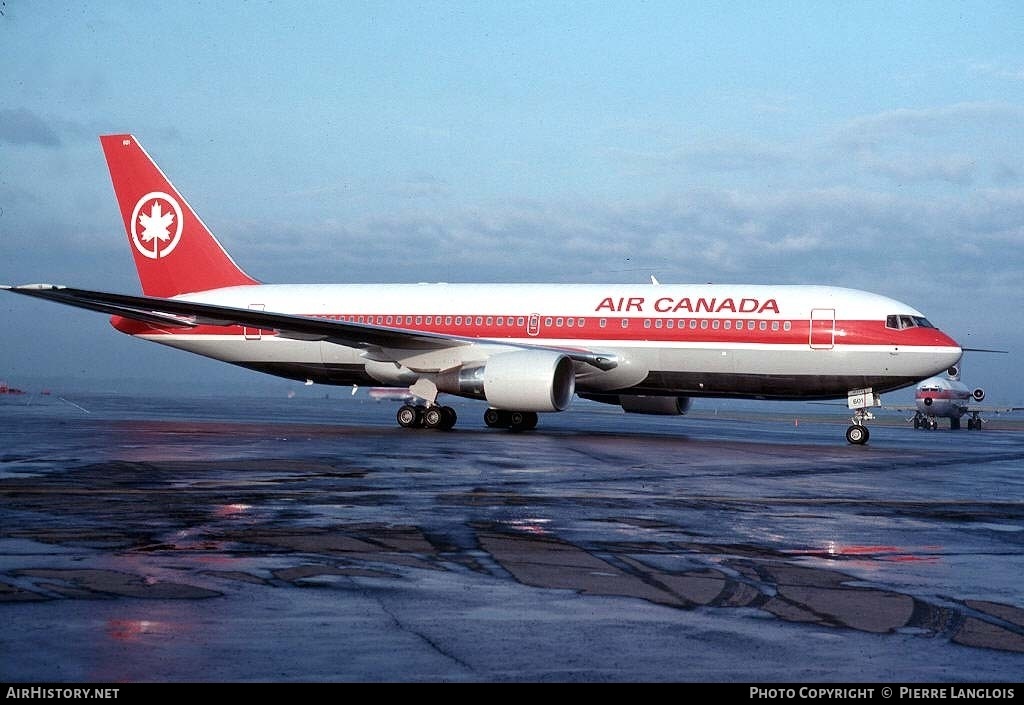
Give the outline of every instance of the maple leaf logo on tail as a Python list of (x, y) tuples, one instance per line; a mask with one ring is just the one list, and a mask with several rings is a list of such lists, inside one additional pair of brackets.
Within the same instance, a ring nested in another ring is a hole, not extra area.
[(174, 198), (164, 192), (151, 192), (139, 199), (135, 206), (131, 221), (131, 231), (133, 242), (138, 252), (149, 259), (156, 259), (168, 256), (175, 248), (180, 241), (182, 230), (182, 214), (180, 206)]
[(154, 238), (164, 242), (169, 241), (171, 236), (167, 226), (171, 224), (174, 219), (174, 215), (170, 213), (163, 214), (160, 201), (153, 201), (149, 215), (143, 214), (139, 216), (139, 224), (143, 226), (144, 230), (140, 238), (146, 242), (151, 242)]

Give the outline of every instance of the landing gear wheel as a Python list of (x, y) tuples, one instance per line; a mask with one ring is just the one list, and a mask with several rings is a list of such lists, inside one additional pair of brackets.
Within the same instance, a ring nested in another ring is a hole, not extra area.
[(400, 407), (396, 415), (397, 420), (399, 425), (404, 428), (415, 428), (422, 425), (422, 416), (420, 408), (408, 404)]
[(929, 422), (929, 427), (928, 425), (929, 430), (937, 430), (938, 426), (938, 422), (934, 419), (930, 419)]
[(506, 428), (509, 424), (508, 412), (492, 408), (488, 408), (484, 413), (484, 421), (486, 425), (491, 428)]
[(448, 406), (441, 407), (442, 419), (441, 425), (439, 426), (440, 430), (447, 431), (452, 429), (455, 425), (457, 421), (457, 415), (454, 409)]
[(868, 441), (870, 433), (867, 427), (859, 425), (850, 425), (846, 432), (846, 438), (849, 443), (855, 445), (863, 445)]
[(423, 426), (433, 430), (442, 428), (443, 415), (441, 407), (433, 406), (426, 409), (423, 413)]
[(509, 413), (508, 429), (515, 432), (531, 430), (535, 428), (538, 422), (538, 418), (536, 412), (524, 412), (514, 411)]
[(457, 420), (457, 414), (453, 408), (445, 406), (432, 406), (423, 411), (422, 422), (423, 426), (429, 429), (447, 431), (453, 428)]

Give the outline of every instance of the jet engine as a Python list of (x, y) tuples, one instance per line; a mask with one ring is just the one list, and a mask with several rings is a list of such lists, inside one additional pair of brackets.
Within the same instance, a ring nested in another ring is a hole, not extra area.
[(656, 415), (682, 415), (687, 413), (693, 400), (688, 397), (604, 394), (580, 393), (581, 397), (601, 403), (620, 406), (626, 413), (634, 413)]
[(523, 350), (493, 355), (482, 365), (458, 370), (455, 375), (437, 377), (437, 387), (441, 391), (466, 397), (485, 399), (492, 408), (514, 411), (545, 412), (561, 411), (568, 407), (575, 391), (575, 376), (573, 360), (563, 354), (545, 350)]
[(629, 395), (619, 395), (619, 403), (625, 412), (630, 413), (657, 415), (683, 415), (687, 413), (693, 400), (688, 397), (676, 397)]
[(985, 393), (984, 389), (980, 388), (975, 388), (972, 392), (972, 396), (975, 401), (979, 402), (983, 401), (985, 397)]

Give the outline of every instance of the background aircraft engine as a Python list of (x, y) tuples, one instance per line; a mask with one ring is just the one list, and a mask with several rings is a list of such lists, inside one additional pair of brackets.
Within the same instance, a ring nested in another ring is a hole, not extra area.
[(619, 402), (624, 411), (628, 413), (633, 413), (659, 415), (685, 415), (691, 406), (692, 400), (688, 397), (672, 397), (629, 395), (619, 395)]
[(981, 388), (976, 388), (972, 391), (972, 395), (975, 401), (980, 402), (984, 400), (985, 396), (985, 391)]
[(575, 390), (575, 377), (573, 361), (566, 356), (556, 352), (540, 350), (525, 350), (495, 355), (489, 358), (477, 377), (482, 377), (484, 397), (493, 408), (520, 411), (546, 412), (561, 411), (568, 407)]

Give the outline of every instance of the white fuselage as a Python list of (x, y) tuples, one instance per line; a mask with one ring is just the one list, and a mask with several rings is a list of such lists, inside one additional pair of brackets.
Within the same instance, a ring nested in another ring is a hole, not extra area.
[(324, 340), (296, 340), (258, 329), (211, 327), (165, 329), (114, 317), (117, 329), (157, 342), (279, 376), (328, 384), (406, 386), (418, 375), (482, 362), (506, 348), (528, 346), (596, 351), (613, 356), (619, 364), (609, 371), (577, 367), (576, 389), (578, 393), (748, 397), (779, 399), (836, 398), (863, 387), (883, 392), (908, 386), (956, 363), (962, 351), (954, 340), (929, 324), (918, 311), (893, 299), (857, 290), (813, 286), (682, 285), (437, 284), (365, 285), (260, 285), (231, 287), (175, 297), (181, 300), (340, 320), (402, 330), (432, 332), (475, 343), (427, 351), (390, 349), (387, 362), (375, 361), (373, 352)]

